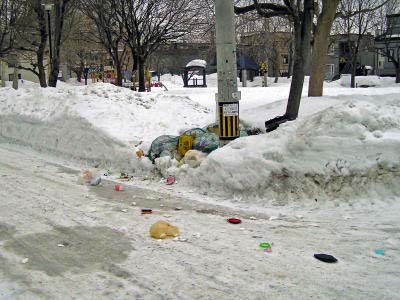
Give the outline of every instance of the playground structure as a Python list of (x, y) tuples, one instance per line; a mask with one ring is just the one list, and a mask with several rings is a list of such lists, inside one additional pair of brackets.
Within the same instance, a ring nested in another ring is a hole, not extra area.
[(207, 87), (206, 80), (206, 65), (207, 65), (206, 61), (197, 59), (189, 62), (186, 66), (184, 70), (183, 80), (184, 82), (184, 87), (189, 88), (203, 87)]

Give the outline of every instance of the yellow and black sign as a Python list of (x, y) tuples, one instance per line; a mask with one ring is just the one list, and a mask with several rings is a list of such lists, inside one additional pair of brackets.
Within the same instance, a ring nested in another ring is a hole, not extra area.
[(234, 140), (240, 136), (239, 123), (239, 102), (219, 102), (218, 107), (219, 105), (219, 130), (220, 140)]

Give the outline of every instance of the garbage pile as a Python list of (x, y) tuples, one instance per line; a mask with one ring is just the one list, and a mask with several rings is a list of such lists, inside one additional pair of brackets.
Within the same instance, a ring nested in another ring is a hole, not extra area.
[[(185, 158), (186, 153), (191, 157), (195, 156), (194, 151), (188, 152), (191, 150), (195, 150), (206, 155), (219, 148), (218, 125), (212, 124), (204, 128), (194, 128), (183, 132), (180, 136), (164, 135), (157, 138), (152, 143), (148, 153), (149, 159), (154, 163), (157, 158), (164, 157), (169, 157), (172, 159), (174, 158), (180, 162), (184, 157), (186, 161), (193, 159), (189, 158)], [(241, 129), (240, 136), (248, 136), (247, 132), (243, 129)]]

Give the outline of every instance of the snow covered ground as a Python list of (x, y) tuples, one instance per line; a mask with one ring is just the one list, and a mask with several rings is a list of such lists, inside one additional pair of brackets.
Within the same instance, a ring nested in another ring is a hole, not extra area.
[[(91, 187), (76, 184), (80, 170), (48, 155), (41, 155), (14, 145), (0, 144), (0, 299), (150, 299), (258, 299), (397, 299), (400, 292), (399, 252), (400, 236), (399, 201), (378, 202), (374, 204), (367, 200), (355, 203), (337, 202), (335, 206), (311, 199), (305, 207), (272, 207), (263, 213), (253, 207), (243, 210), (201, 203), (180, 193), (178, 189), (137, 181), (130, 185), (125, 184), (122, 192), (113, 192), (113, 182), (104, 181), (101, 186)], [(180, 240), (157, 241), (150, 237), (148, 231), (151, 225), (158, 220), (165, 220), (179, 227), (181, 233)], [(337, 264), (326, 264), (313, 258), (314, 253), (330, 253), (338, 259)], [(239, 217), (243, 222), (238, 225), (229, 224), (225, 219), (232, 216)], [(272, 253), (265, 252), (258, 245), (264, 242), (272, 243)], [(140, 208), (153, 208), (153, 215), (140, 215)], [(384, 250), (384, 255), (376, 254), (374, 250)]]
[[(165, 134), (177, 135), (185, 129), (204, 126), (214, 122), (216, 78), (215, 74), (208, 77), (208, 89), (184, 89), (180, 76), (164, 75), (162, 80), (168, 89), (154, 88), (152, 92), (142, 94), (107, 84), (62, 84), (57, 88), (40, 89), (36, 84), (24, 82), (18, 91), (8, 88), (0, 88), (0, 299), (232, 299), (396, 299), (400, 292), (399, 254), (400, 240), (399, 198), (400, 168), (400, 89), (392, 79), (374, 79), (376, 87), (352, 89), (341, 86), (340, 82), (326, 83), (324, 98), (303, 98), (299, 119), (285, 124), (272, 133), (241, 138), (210, 154), (197, 169), (171, 167), (165, 172), (177, 175), (178, 183), (167, 187), (147, 159), (137, 159), (134, 152), (136, 144), (146, 150), (155, 137)], [(263, 89), (259, 78), (250, 87), (242, 88), (241, 117), (247, 124), (263, 128), (265, 120), (284, 113), (290, 84), (287, 79)], [(169, 221), (181, 229), (183, 241), (154, 241), (147, 235), (151, 224), (161, 219)], [(109, 169), (111, 173), (100, 186), (91, 188), (76, 183), (79, 173), (86, 168), (102, 173)], [(133, 182), (124, 183), (124, 193), (113, 192), (112, 187), (120, 171), (135, 175)], [(339, 264), (327, 265), (313, 259), (313, 253), (326, 252), (339, 258)], [(262, 242), (272, 242), (273, 253), (265, 253), (257, 246)], [(239, 216), (244, 222), (237, 226), (226, 223), (226, 217)], [(156, 213), (149, 216), (139, 216), (142, 207), (152, 208)], [(385, 250), (385, 255), (374, 254), (377, 249)]]

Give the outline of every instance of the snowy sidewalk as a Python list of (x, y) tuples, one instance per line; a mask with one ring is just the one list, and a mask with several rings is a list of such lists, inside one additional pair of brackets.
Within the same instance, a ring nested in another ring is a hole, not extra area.
[[(45, 157), (16, 146), (0, 144), (0, 299), (245, 299), (396, 299), (400, 292), (400, 258), (399, 201), (380, 201), (375, 205), (372, 200), (357, 203), (345, 202), (335, 206), (310, 200), (310, 205), (298, 210), (288, 207), (282, 208), (282, 213), (277, 220), (262, 219), (250, 220), (246, 214), (236, 215), (244, 220), (240, 225), (228, 224), (224, 215), (212, 206), (196, 211), (195, 206), (186, 204), (189, 200), (149, 190), (129, 188), (114, 197), (110, 184), (91, 189), (76, 183), (77, 174)], [(165, 240), (161, 242), (151, 239), (148, 234), (149, 226), (159, 220), (166, 220), (179, 227), (184, 241)], [(325, 264), (313, 258), (313, 253), (329, 252), (340, 260), (336, 265)], [(145, 203), (155, 210), (154, 215), (140, 216), (140, 205)], [(272, 253), (265, 253), (258, 247), (261, 242), (273, 243)], [(374, 249), (385, 249), (385, 256), (374, 255)], [(180, 212), (171, 208), (176, 205), (184, 206)], [(134, 200), (139, 206), (131, 206)]]

